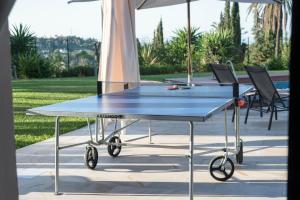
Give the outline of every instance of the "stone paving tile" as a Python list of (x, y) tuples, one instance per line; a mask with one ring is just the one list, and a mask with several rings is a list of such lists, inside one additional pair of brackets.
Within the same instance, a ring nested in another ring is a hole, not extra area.
[[(60, 156), (61, 191), (63, 195), (54, 196), (54, 138), (17, 150), (17, 160), (20, 200), (62, 200), (69, 199), (73, 200), (82, 199), (88, 200), (99, 199), (125, 200), (138, 199), (144, 200), (169, 199), (188, 199), (188, 161), (186, 157), (188, 153), (188, 124), (184, 122), (153, 121), (152, 125), (153, 133), (152, 142), (159, 146), (155, 148), (141, 147), (123, 147), (120, 156), (112, 159), (108, 154), (105, 146), (99, 147), (99, 164), (95, 170), (87, 170), (83, 163), (84, 145), (62, 150)], [(194, 185), (195, 199), (213, 200), (218, 199), (227, 200), (231, 199), (236, 200), (286, 199), (287, 173), (287, 113), (280, 113), (278, 121), (274, 121), (271, 132), (267, 130), (268, 114), (261, 118), (255, 112), (250, 116), (248, 125), (241, 124), (241, 132), (244, 143), (244, 163), (240, 165), (235, 164), (235, 172), (232, 178), (226, 182), (218, 182), (211, 177), (208, 170), (210, 160), (217, 155), (222, 155), (221, 150), (224, 146), (224, 115), (220, 113), (205, 123), (195, 123), (195, 146)], [(140, 137), (144, 138), (133, 142), (141, 144), (148, 144), (148, 121), (142, 121), (127, 130), (127, 134), (122, 137), (123, 141)], [(63, 145), (84, 141), (89, 138), (87, 127), (62, 135), (61, 141)], [(228, 121), (229, 139), (231, 146), (234, 142), (233, 131), (233, 125)], [(235, 161), (234, 156), (229, 157)]]

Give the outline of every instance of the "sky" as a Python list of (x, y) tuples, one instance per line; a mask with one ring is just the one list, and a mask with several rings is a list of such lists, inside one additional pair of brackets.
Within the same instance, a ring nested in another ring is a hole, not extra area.
[[(57, 35), (74, 35), (86, 38), (93, 38), (101, 40), (101, 24), (100, 1), (92, 2), (67, 4), (67, 0), (17, 0), (9, 18), (10, 27), (22, 23), (29, 26), (31, 31), (35, 33), (36, 36), (53, 37)], [(136, 11), (136, 33), (138, 38), (142, 41), (151, 41), (153, 37), (153, 32), (159, 22), (162, 17), (164, 32), (165, 39), (170, 39), (174, 34), (174, 30), (187, 26), (187, 9), (186, 4), (141, 10)], [(205, 32), (211, 30), (213, 22), (219, 22), (220, 13), (224, 10), (225, 1), (216, 0), (200, 0), (191, 3), (191, 26), (198, 27), (200, 32)], [(242, 39), (245, 43), (250, 37), (250, 43), (253, 39), (251, 31), (253, 23), (253, 15), (248, 16), (248, 8), (250, 4), (246, 3), (240, 3), (240, 12), (242, 32)]]

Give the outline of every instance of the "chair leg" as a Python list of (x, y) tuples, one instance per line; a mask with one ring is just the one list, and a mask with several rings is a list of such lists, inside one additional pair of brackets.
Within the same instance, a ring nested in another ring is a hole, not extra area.
[(275, 107), (275, 120), (279, 119), (278, 118), (278, 114), (277, 107)]
[(245, 118), (244, 124), (247, 124), (248, 114), (249, 116), (249, 111), (253, 104), (254, 98), (251, 102), (251, 98), (252, 97), (248, 96), (248, 104)]
[(272, 121), (273, 117), (274, 110), (274, 106), (272, 105), (270, 117), (269, 121), (268, 130), (272, 129), (271, 128)]
[(232, 120), (232, 124), (234, 122), (235, 116), (235, 109), (233, 109)]
[(262, 109), (263, 107), (261, 99), (259, 99), (260, 107), (260, 117), (263, 117), (263, 110)]

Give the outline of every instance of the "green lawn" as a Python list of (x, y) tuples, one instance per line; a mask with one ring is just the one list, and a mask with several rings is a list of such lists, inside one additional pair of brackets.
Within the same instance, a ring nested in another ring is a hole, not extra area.
[[(34, 116), (27, 116), (25, 113), (26, 109), (55, 103), (84, 97), (94, 95), (96, 94), (96, 77), (82, 77), (78, 78), (68, 78), (46, 79), (21, 80), (13, 81), (13, 99), (14, 111), (15, 133), (17, 149), (46, 139), (53, 136), (54, 130), (54, 117)], [(64, 133), (77, 129), (86, 125), (86, 119), (80, 118), (61, 118), (61, 131)], [(185, 73), (181, 74), (154, 75), (146, 76), (142, 76), (142, 80), (150, 80), (161, 81), (167, 78), (187, 77)], [(195, 74), (194, 76), (204, 76), (211, 75), (211, 73), (203, 73), (199, 74)], [(245, 72), (238, 72), (238, 74), (245, 74)], [(282, 73), (282, 71), (274, 73)]]
[[(94, 95), (96, 91), (96, 78), (92, 77), (87, 78), (72, 78), (50, 79), (24, 80), (13, 81), (13, 96), (14, 114), (15, 130), (16, 144), (18, 148), (46, 139), (54, 135), (54, 117), (34, 116), (27, 116), (25, 113), (26, 109), (39, 106), (46, 105), (73, 99)], [(61, 131), (64, 133), (81, 127), (85, 125), (85, 119), (75, 118), (62, 118)]]

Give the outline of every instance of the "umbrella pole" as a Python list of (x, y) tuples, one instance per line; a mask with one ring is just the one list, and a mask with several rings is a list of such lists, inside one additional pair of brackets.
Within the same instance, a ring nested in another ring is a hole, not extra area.
[(192, 82), (192, 60), (191, 43), (191, 32), (190, 15), (190, 0), (187, 0), (187, 16), (188, 22), (187, 26), (188, 36), (187, 40), (188, 44), (188, 64), (187, 68), (188, 74), (188, 84), (190, 85)]

